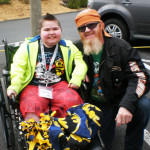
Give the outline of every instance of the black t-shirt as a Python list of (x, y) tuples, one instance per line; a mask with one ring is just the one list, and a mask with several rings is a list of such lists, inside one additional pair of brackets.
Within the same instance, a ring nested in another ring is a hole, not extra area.
[(58, 48), (57, 53), (52, 66), (50, 73), (49, 72), (49, 67), (54, 51), (56, 46), (52, 47), (53, 48), (48, 48), (44, 46), (44, 50), (46, 65), (46, 69), (42, 60), (41, 49), (40, 45), (38, 51), (36, 67), (33, 79), (32, 80), (30, 83), (30, 84), (35, 85), (44, 84), (45, 86), (46, 82), (48, 85), (52, 85), (61, 81), (66, 80), (65, 69), (65, 67), (61, 50), (59, 45)]

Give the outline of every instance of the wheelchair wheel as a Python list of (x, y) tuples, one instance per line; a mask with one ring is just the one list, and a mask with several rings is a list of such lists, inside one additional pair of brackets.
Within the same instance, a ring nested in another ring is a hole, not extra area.
[(4, 142), (7, 148), (7, 150), (26, 150), (25, 141), (22, 135), (21, 136), (18, 128), (19, 126), (19, 121), (16, 120), (19, 119), (15, 116), (17, 112), (16, 111), (10, 104), (6, 94), (6, 83), (4, 78), (1, 78), (0, 89), (0, 112), (2, 128), (4, 136)]
[(0, 91), (0, 112), (1, 118), (2, 128), (4, 135), (4, 143), (5, 143), (8, 150), (11, 150), (12, 149), (12, 145), (14, 142), (13, 133), (13, 129), (11, 120), (9, 112), (6, 110), (5, 102), (2, 88), (2, 86), (1, 84)]
[(13, 126), (13, 130), (15, 142), (15, 147), (14, 145), (15, 149), (16, 150), (27, 150), (27, 146), (28, 147), (26, 142), (26, 138), (25, 137), (19, 129), (19, 124), (21, 121), (20, 115), (17, 115), (21, 112), (18, 112), (18, 109), (15, 109), (15, 112), (13, 114), (15, 113), (16, 114), (12, 117), (14, 117), (12, 121)]

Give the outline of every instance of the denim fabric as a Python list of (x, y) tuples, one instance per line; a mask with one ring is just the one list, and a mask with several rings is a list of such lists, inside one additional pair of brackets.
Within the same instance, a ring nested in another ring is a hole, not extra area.
[[(143, 96), (138, 102), (134, 112), (132, 121), (129, 123), (127, 125), (125, 139), (125, 144), (126, 150), (142, 150), (143, 140), (144, 134), (144, 130), (146, 127), (148, 123), (150, 116), (150, 100), (145, 96)], [(108, 103), (104, 103), (106, 104), (94, 104), (97, 105), (102, 110), (103, 114), (102, 121), (101, 119), (102, 124), (101, 131), (101, 135), (102, 139), (105, 144), (106, 148), (108, 149), (110, 148), (113, 141), (114, 136), (115, 132), (115, 119), (118, 109), (118, 108)]]
[(148, 123), (150, 116), (150, 100), (145, 96), (143, 97), (138, 101), (137, 105), (132, 122), (127, 124), (126, 134), (125, 138), (125, 142), (126, 150), (142, 150), (143, 141), (144, 137), (144, 130), (146, 127)]

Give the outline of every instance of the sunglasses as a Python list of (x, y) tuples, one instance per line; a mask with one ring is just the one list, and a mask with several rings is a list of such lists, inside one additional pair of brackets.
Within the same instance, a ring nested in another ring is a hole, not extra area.
[(79, 27), (78, 30), (80, 32), (85, 32), (86, 31), (86, 27), (87, 27), (91, 30), (92, 30), (96, 27), (99, 22), (94, 22), (96, 23), (90, 23), (86, 25)]

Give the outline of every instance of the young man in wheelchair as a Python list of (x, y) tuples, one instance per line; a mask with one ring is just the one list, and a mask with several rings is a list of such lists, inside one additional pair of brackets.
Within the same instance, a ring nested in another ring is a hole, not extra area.
[[(7, 95), (11, 98), (12, 93), (16, 96), (19, 94), (20, 109), (25, 121), (26, 121), (32, 118), (36, 121), (39, 121), (40, 117), (40, 113), (44, 113), (49, 111), (49, 106), (52, 111), (56, 111), (55, 117), (66, 117), (66, 110), (72, 106), (84, 103), (83, 101), (75, 89), (78, 89), (81, 85), (81, 83), (84, 78), (87, 71), (87, 67), (84, 61), (83, 61), (81, 52), (77, 48), (71, 41), (61, 39), (61, 33), (62, 31), (60, 23), (55, 16), (50, 14), (46, 14), (40, 22), (40, 35), (33, 38), (26, 39), (26, 40), (20, 47), (17, 51), (13, 59), (13, 62), (11, 66), (11, 84), (7, 90)], [(72, 67), (74, 63), (75, 65), (74, 70)]]
[[(101, 111), (93, 106), (89, 104), (83, 104), (83, 100), (77, 92), (76, 89), (78, 89), (81, 85), (82, 80), (84, 79), (87, 72), (87, 66), (83, 60), (82, 54), (74, 44), (70, 41), (61, 39), (61, 34), (62, 30), (59, 22), (56, 17), (50, 14), (46, 14), (40, 21), (40, 35), (33, 38), (28, 38), (19, 48), (15, 54), (13, 58), (13, 62), (11, 66), (11, 83), (7, 90), (7, 94), (11, 100), (12, 95), (19, 96), (20, 110), (22, 114), (25, 121), (28, 122), (32, 119), (38, 123), (40, 122), (40, 114), (48, 112), (50, 108), (52, 112), (57, 111), (53, 118), (57, 118), (52, 122), (60, 122), (55, 126), (55, 124), (48, 127), (49, 131), (47, 133), (51, 136), (45, 135), (52, 144), (54, 149), (64, 149), (67, 145), (67, 148), (74, 149), (76, 146), (84, 149), (90, 142), (92, 138), (96, 136), (100, 126), (100, 121)], [(62, 131), (61, 131), (62, 125), (59, 129), (58, 125), (61, 121), (65, 125), (64, 130), (67, 131), (67, 137), (64, 132), (65, 138), (61, 138), (62, 136)], [(101, 148), (99, 142), (88, 147), (92, 149), (96, 147)], [(54, 138), (54, 136), (62, 140), (53, 140), (51, 141), (51, 137)], [(68, 139), (68, 129), (70, 134)], [(35, 142), (33, 147), (37, 147)], [(65, 111), (69, 109), (70, 113)], [(40, 136), (44, 136), (42, 132)], [(31, 143), (29, 149), (31, 148), (32, 144)], [(79, 105), (73, 108), (75, 105)], [(61, 132), (60, 134), (57, 132)], [(68, 108), (72, 107), (71, 109)], [(57, 129), (55, 132), (56, 127)]]

